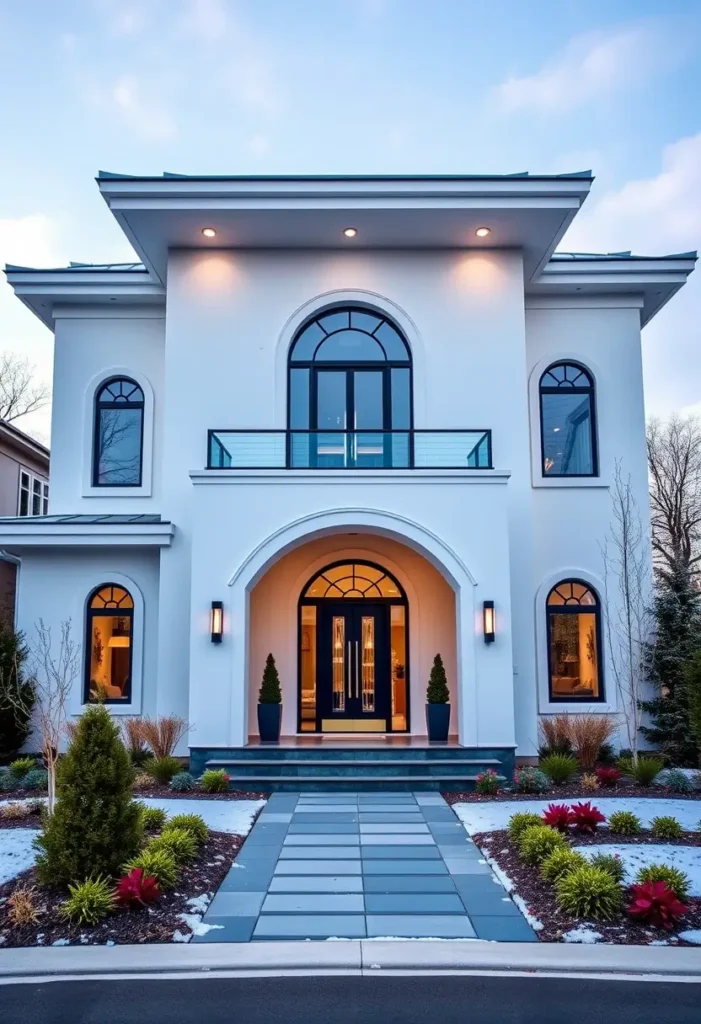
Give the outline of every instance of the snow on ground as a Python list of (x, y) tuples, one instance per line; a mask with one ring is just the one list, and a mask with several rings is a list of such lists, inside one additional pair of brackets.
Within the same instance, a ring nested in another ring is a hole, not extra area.
[[(589, 799), (607, 817), (615, 811), (631, 811), (639, 817), (644, 827), (649, 826), (652, 818), (663, 815), (672, 815), (679, 821), (684, 829), (690, 831), (696, 830), (701, 814), (701, 801), (669, 798), (603, 797), (595, 794)], [(470, 834), (500, 830), (506, 828), (509, 818), (517, 812), (531, 812), (540, 814), (552, 803), (579, 803), (583, 798), (560, 798), (556, 793), (547, 799), (506, 801), (477, 803), (466, 802), (453, 805), (453, 809)]]
[(32, 845), (37, 833), (36, 829), (13, 828), (13, 829), (0, 829), (0, 885), (4, 883), (33, 866), (36, 858), (36, 854)]
[(197, 814), (201, 816), (209, 828), (215, 831), (230, 833), (245, 836), (250, 831), (255, 815), (266, 803), (262, 800), (222, 800), (184, 799), (142, 798), (146, 806), (162, 808), (170, 817), (182, 814)]
[(593, 846), (589, 845), (574, 848), (588, 858), (597, 853), (617, 855), (622, 862), (625, 870), (625, 882), (631, 883), (640, 868), (653, 864), (664, 864), (679, 869), (689, 876), (691, 882), (690, 896), (701, 897), (701, 847), (674, 847), (667, 845), (606, 844)]
[(580, 925), (562, 935), (562, 940), (566, 943), (593, 944), (602, 940), (602, 935), (598, 932), (588, 925)]
[(679, 933), (678, 938), (697, 945), (701, 945), (701, 929), (691, 929)]

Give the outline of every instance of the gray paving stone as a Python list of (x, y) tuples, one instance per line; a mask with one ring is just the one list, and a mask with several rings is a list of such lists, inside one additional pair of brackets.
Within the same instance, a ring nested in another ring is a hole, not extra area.
[(440, 794), (426, 793), (419, 792), (415, 794), (415, 799), (418, 804), (422, 806), (447, 806), (446, 802)]
[(441, 834), (432, 833), (434, 839), (439, 847), (445, 846), (455, 850), (459, 849), (464, 850), (468, 849), (472, 851), (478, 852), (477, 847), (463, 835), (462, 837), (459, 833)]
[(292, 819), (293, 815), (293, 811), (285, 812), (269, 812), (263, 811), (258, 818), (256, 824), (279, 823), (289, 823)]
[(430, 847), (436, 846), (435, 840), (428, 834), (419, 834), (399, 835), (392, 833), (381, 833), (365, 834), (361, 833), (360, 838), (361, 845), (390, 845), (394, 846), (413, 845), (422, 845)]
[(293, 818), (293, 825), (308, 824), (326, 824), (357, 823), (358, 819), (357, 813), (346, 812), (317, 814), (319, 813), (303, 811), (305, 812), (296, 812)]
[(434, 806), (429, 806), (423, 805), (422, 812), (427, 822), (456, 822), (455, 814), (445, 804), (444, 807)]
[(266, 897), (262, 907), (263, 914), (272, 913), (319, 914), (352, 913), (364, 913), (365, 908), (363, 894), (299, 894), (271, 894)]
[(318, 833), (313, 835), (289, 835), (284, 839), (283, 849), (292, 846), (301, 847), (330, 846), (340, 846), (359, 845), (360, 839), (359, 834), (328, 834)]
[(415, 846), (404, 845), (400, 846), (372, 845), (364, 845), (360, 848), (363, 859), (376, 858), (387, 858), (400, 860), (411, 859), (425, 860), (430, 859), (440, 859), (441, 855), (437, 847)]
[(459, 895), (469, 916), (499, 916), (522, 917), (521, 911), (506, 894), (503, 889), (501, 896), (498, 892), (486, 893), (480, 890), (472, 893), (468, 890), (462, 890)]
[(274, 875), (302, 875), (306, 874), (329, 875), (361, 875), (361, 860), (357, 860), (292, 860), (278, 861), (274, 871)]
[(486, 862), (483, 863), (476, 859), (460, 858), (449, 856), (443, 856), (448, 869), (452, 875), (478, 874), (492, 875), (491, 869)]
[(537, 936), (523, 916), (516, 917), (506, 916), (480, 916), (476, 915), (471, 918), (477, 937), (481, 939), (493, 941), (518, 942), (538, 941)]
[[(310, 814), (325, 814), (348, 813), (349, 809), (348, 805), (340, 804), (333, 804), (319, 805), (310, 804), (302, 806), (303, 808), (298, 807), (295, 813), (295, 818), (299, 813)], [(353, 812), (355, 812), (355, 805), (352, 805)]]
[(377, 804), (369, 805), (359, 804), (359, 811), (367, 813), (372, 807), (373, 813), (390, 813), (395, 810), (404, 809), (404, 807), (410, 805), (403, 805)]
[(211, 929), (203, 935), (194, 935), (191, 941), (199, 943), (204, 942), (210, 943), (233, 942), (250, 942), (257, 921), (257, 917), (208, 917), (203, 923), (209, 925)]
[[(398, 859), (377, 860), (371, 859), (363, 859), (362, 864), (363, 875), (380, 875), (399, 874), (406, 870), (406, 862)], [(434, 860), (411, 860), (411, 873), (416, 875), (420, 874), (435, 875), (448, 874), (447, 866), (441, 859)]]
[(455, 885), (459, 892), (475, 893), (479, 892), (490, 896), (496, 893), (499, 897), (507, 895), (506, 891), (491, 872), (489, 874), (485, 873), (477, 874), (460, 874), (451, 876)]
[(373, 915), (367, 914), (368, 937), (389, 936), (419, 938), (474, 938), (476, 933), (467, 916), (456, 915)]
[(365, 906), (368, 914), (417, 914), (426, 913), (433, 914), (454, 913), (465, 914), (465, 909), (458, 895), (453, 893), (365, 893)]
[(282, 875), (273, 877), (268, 888), (268, 893), (361, 893), (363, 889), (363, 878), (359, 876), (331, 876), (315, 877)]
[(354, 823), (345, 824), (316, 822), (312, 824), (299, 824), (293, 819), (288, 830), (287, 836), (296, 835), (333, 834), (342, 835), (359, 834), (358, 824)]
[(210, 916), (219, 917), (255, 917), (260, 913), (263, 902), (266, 897), (266, 891), (231, 892), (219, 890), (215, 896), (207, 912), (205, 923), (207, 924)]
[(340, 938), (366, 938), (365, 916), (359, 915), (291, 915), (262, 915), (256, 924), (253, 937), (259, 939), (318, 939), (335, 937)]
[(460, 822), (427, 822), (428, 826), (431, 832), (436, 835), (443, 834), (454, 835), (452, 834), (460, 835), (464, 838), (469, 839), (468, 833)]
[(279, 857), (279, 853), (282, 848), (282, 843), (273, 846), (261, 845), (256, 846), (245, 844), (237, 855), (235, 863), (238, 865), (238, 869), (244, 868), (248, 868), (252, 870), (265, 869), (273, 866)]
[(273, 876), (274, 864), (271, 862), (270, 866), (259, 870), (233, 869), (228, 873), (218, 891), (223, 892), (246, 892), (267, 891), (268, 887)]
[(360, 849), (359, 845), (342, 847), (338, 846), (301, 847), (291, 846), (283, 848), (280, 854), (280, 861), (295, 859), (300, 860), (307, 860), (311, 857), (326, 858), (331, 859), (336, 858), (341, 859), (360, 858)]
[[(456, 888), (450, 876), (446, 873), (442, 875), (418, 875), (406, 874), (373, 876), (365, 874), (362, 879), (365, 893), (442, 893), (455, 892)], [(413, 866), (406, 865), (407, 870), (412, 870)]]
[(399, 812), (369, 813), (365, 812), (361, 808), (359, 816), (359, 824), (407, 824), (411, 823), (420, 824), (425, 824), (425, 820), (420, 813)]
[(359, 830), (361, 834), (375, 834), (379, 833), (386, 834), (392, 833), (401, 834), (430, 834), (428, 827), (425, 823), (396, 823), (389, 821), (379, 823), (360, 823)]

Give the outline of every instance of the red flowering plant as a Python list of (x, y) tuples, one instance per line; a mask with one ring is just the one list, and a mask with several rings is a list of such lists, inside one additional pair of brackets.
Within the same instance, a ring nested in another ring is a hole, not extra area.
[(568, 805), (552, 803), (548, 805), (542, 816), (544, 824), (563, 833), (567, 832), (570, 825), (574, 823), (574, 819), (571, 811)]
[(488, 769), (478, 774), (475, 781), (475, 790), (478, 794), (485, 795), (496, 795), (500, 787), (500, 777), (493, 769)]
[(579, 832), (592, 834), (596, 831), (598, 824), (606, 822), (606, 817), (595, 807), (589, 802), (583, 803), (573, 804), (571, 808), (571, 823), (576, 831)]
[(142, 868), (133, 868), (127, 874), (120, 878), (115, 890), (116, 901), (123, 906), (145, 905), (154, 902), (160, 894), (160, 889), (154, 876), (146, 876)]
[(601, 786), (607, 788), (615, 787), (622, 777), (622, 773), (617, 767), (610, 767), (600, 766), (595, 769), (596, 776)]
[(628, 914), (639, 921), (655, 927), (660, 927), (669, 930), (674, 926), (675, 922), (685, 914), (688, 908), (683, 904), (665, 882), (657, 881), (631, 885), (632, 901), (628, 908)]

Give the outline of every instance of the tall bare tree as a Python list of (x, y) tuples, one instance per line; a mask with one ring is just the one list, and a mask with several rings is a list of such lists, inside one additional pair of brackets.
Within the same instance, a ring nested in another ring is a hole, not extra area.
[(647, 445), (650, 480), (650, 500), (654, 559), (657, 573), (668, 582), (680, 573), (688, 573), (695, 578), (701, 570), (701, 421), (694, 417), (682, 418), (673, 415), (666, 423), (654, 419), (648, 424)]
[(55, 802), (55, 785), (60, 743), (65, 730), (66, 716), (66, 707), (72, 687), (78, 675), (80, 666), (80, 645), (74, 641), (70, 619), (61, 623), (58, 650), (53, 646), (51, 629), (40, 618), (35, 626), (35, 635), (32, 646), (36, 684), (36, 714), (40, 732), (43, 754), (48, 775), (48, 813), (52, 814)]
[(44, 407), (50, 399), (50, 390), (48, 386), (34, 383), (37, 370), (27, 359), (23, 359), (12, 353), (0, 353), (0, 419), (10, 422)]
[(605, 630), (610, 672), (614, 680), (633, 758), (637, 762), (641, 713), (640, 702), (643, 697), (647, 680), (647, 657), (649, 638), (652, 630), (650, 569), (646, 536), (629, 477), (624, 478), (621, 465), (617, 461), (611, 490), (612, 518), (608, 534), (601, 549), (604, 569), (604, 584), (606, 605)]

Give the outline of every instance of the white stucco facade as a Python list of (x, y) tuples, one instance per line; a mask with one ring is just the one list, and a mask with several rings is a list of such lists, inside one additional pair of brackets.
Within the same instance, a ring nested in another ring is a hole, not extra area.
[[(604, 620), (600, 546), (611, 523), (609, 484), (619, 461), (645, 514), (647, 482), (640, 327), (681, 285), (693, 266), (692, 257), (612, 262), (605, 256), (565, 265), (552, 252), (586, 194), (589, 179), (578, 178), (565, 190), (561, 177), (534, 181), (460, 179), (450, 192), (421, 178), (398, 183), (391, 195), (373, 179), (340, 180), (332, 198), (323, 179), (267, 185), (223, 178), (217, 188), (199, 178), (176, 188), (171, 179), (105, 179), (100, 188), (145, 265), (46, 272), (10, 267), (9, 278), (20, 298), (56, 331), (50, 516), (29, 525), (0, 524), (0, 546), (21, 558), (17, 625), (29, 634), (40, 617), (56, 632), (69, 616), (83, 650), (83, 673), (75, 682), (71, 713), (80, 714), (90, 683), (93, 634), (86, 623), (87, 605), (102, 583), (124, 588), (133, 600), (115, 636), (130, 632), (126, 696), (108, 704), (115, 714), (180, 714), (191, 722), (190, 747), (242, 747), (256, 732), (255, 697), (267, 652), (274, 652), (282, 680), (284, 735), (298, 732), (298, 605), (305, 582), (327, 564), (358, 561), (386, 568), (402, 587), (408, 612), (408, 732), (425, 737), (425, 687), (434, 654), (442, 653), (451, 692), (451, 732), (467, 747), (513, 747), (528, 757), (537, 745), (539, 715), (565, 709), (616, 710), (616, 694), (600, 649), (598, 696), (553, 700), (548, 653), (547, 597), (560, 581), (577, 580), (593, 588)], [(288, 444), (288, 357), (298, 331), (325, 311), (353, 308), (384, 317), (404, 338), (412, 369), (412, 431), (435, 431), (439, 453), (447, 431), (491, 432), (491, 466), (469, 469), (464, 458), (433, 469), (387, 463), (375, 468), (297, 468), (275, 461), (275, 437)], [(583, 367), (593, 382), (595, 474), (547, 477), (541, 451), (540, 381), (548, 367), (565, 362)], [(139, 387), (143, 426), (138, 483), (109, 487), (95, 478), (96, 402), (104, 382), (123, 377)], [(207, 469), (209, 431), (247, 431), (262, 448), (266, 469), (247, 464)], [(369, 239), (353, 248), (338, 242), (339, 228), (350, 221)], [(223, 602), (223, 641), (211, 642), (211, 602)], [(495, 603), (496, 640), (484, 643), (483, 602)], [(473, 228), (478, 223), (494, 224), (491, 238), (478, 243)], [(200, 237), (204, 224), (217, 225), (216, 248)]]

